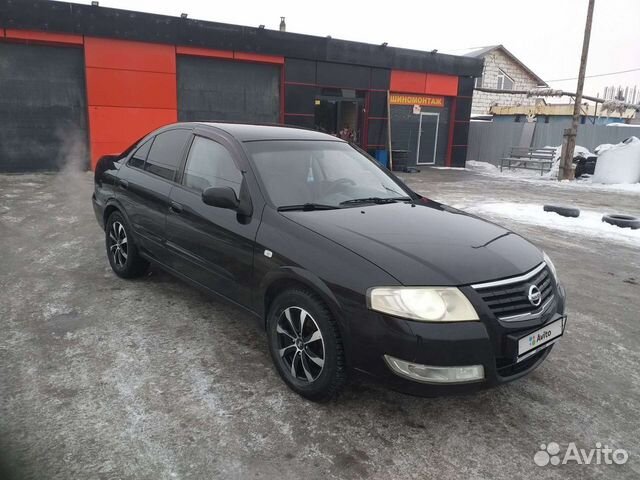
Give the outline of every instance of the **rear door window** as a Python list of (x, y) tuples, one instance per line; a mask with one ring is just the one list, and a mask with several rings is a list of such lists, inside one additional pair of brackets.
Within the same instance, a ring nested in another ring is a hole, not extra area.
[(168, 180), (173, 181), (177, 170), (182, 158), (185, 145), (191, 133), (190, 130), (181, 129), (177, 129), (161, 133), (156, 136), (150, 149), (144, 168), (145, 170)]
[(153, 137), (142, 144), (135, 152), (128, 161), (128, 165), (137, 168), (143, 168), (145, 162), (152, 144)]

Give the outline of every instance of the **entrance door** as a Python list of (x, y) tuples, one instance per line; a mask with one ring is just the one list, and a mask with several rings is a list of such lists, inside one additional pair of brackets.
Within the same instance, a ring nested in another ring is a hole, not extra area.
[(421, 112), (420, 117), (417, 145), (417, 165), (432, 165), (436, 163), (437, 142), (438, 138), (439, 118), (440, 114), (432, 112)]
[[(340, 132), (346, 129), (351, 130), (351, 136), (349, 140), (360, 145), (363, 145), (363, 130), (364, 120), (363, 109), (365, 100), (363, 92), (350, 90), (330, 89), (335, 91), (336, 95), (328, 95), (324, 94), (320, 95), (316, 98), (315, 114), (315, 125), (319, 130), (332, 135), (340, 136)], [(349, 96), (341, 96), (337, 95), (340, 91), (349, 93)]]

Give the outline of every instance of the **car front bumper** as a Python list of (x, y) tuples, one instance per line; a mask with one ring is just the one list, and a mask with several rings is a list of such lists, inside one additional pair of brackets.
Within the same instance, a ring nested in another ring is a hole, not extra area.
[[(467, 322), (429, 323), (402, 319), (369, 311), (359, 313), (367, 317), (365, 321), (353, 322), (352, 331), (351, 362), (354, 370), (396, 390), (415, 395), (426, 396), (436, 396), (470, 392), (512, 381), (529, 374), (544, 361), (559, 338), (548, 344), (542, 344), (533, 354), (517, 361), (518, 339), (565, 317), (565, 296), (563, 288), (558, 286), (554, 303), (540, 318), (523, 322), (501, 322), (481, 308), (477, 308), (480, 314), (480, 321)], [(435, 383), (411, 379), (390, 365), (389, 357), (421, 365), (437, 367), (459, 367), (482, 366), (485, 377), (481, 380), (447, 383)], [(477, 300), (471, 292), (468, 296), (474, 304)]]

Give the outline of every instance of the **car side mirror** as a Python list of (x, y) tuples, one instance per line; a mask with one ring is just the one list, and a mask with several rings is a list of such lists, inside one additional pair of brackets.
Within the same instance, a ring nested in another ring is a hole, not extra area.
[(205, 204), (216, 207), (226, 209), (237, 210), (239, 206), (239, 201), (234, 190), (230, 187), (208, 187), (202, 193), (202, 199)]

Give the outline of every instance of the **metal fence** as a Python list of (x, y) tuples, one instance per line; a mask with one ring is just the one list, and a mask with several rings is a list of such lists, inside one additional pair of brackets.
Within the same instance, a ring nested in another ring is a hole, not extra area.
[[(508, 156), (510, 149), (519, 146), (539, 148), (547, 146), (557, 146), (562, 144), (563, 130), (570, 127), (570, 120), (565, 123), (550, 124), (538, 123), (482, 122), (471, 122), (469, 136), (467, 160), (475, 160), (498, 164), (501, 158)], [(593, 151), (599, 144), (610, 143), (615, 144), (631, 136), (640, 137), (640, 126), (620, 127), (584, 124), (578, 126), (577, 144)], [(534, 129), (531, 137), (531, 129)]]

